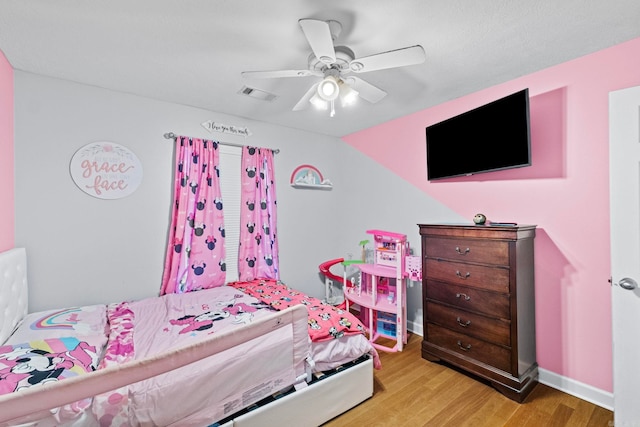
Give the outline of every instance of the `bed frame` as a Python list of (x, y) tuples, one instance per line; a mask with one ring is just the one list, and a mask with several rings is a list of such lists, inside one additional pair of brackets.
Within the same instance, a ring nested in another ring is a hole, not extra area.
[[(197, 361), (290, 324), (300, 333), (307, 334), (307, 313), (303, 306), (295, 306), (268, 317), (263, 321), (240, 327), (231, 333), (217, 334), (208, 339), (186, 347), (142, 360), (129, 362), (65, 380), (23, 390), (16, 393), (0, 395), (0, 425), (11, 425), (11, 420), (15, 420), (67, 404), (149, 378)], [(319, 425), (344, 412), (373, 395), (373, 359), (369, 359), (320, 381), (309, 384), (310, 371), (306, 382), (302, 381), (296, 391), (249, 412), (243, 414), (225, 423), (225, 427), (237, 426), (244, 427), (270, 425)], [(0, 346), (27, 312), (27, 269), (25, 248), (16, 248), (0, 254), (0, 313), (5, 313), (0, 326)], [(294, 326), (304, 324), (304, 332), (301, 327)]]

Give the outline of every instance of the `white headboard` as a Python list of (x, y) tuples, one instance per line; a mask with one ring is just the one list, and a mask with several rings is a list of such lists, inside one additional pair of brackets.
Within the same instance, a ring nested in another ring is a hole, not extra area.
[(27, 313), (28, 307), (28, 296), (27, 277), (26, 250), (23, 248), (16, 248), (5, 252), (0, 253), (0, 345), (4, 342), (12, 332), (17, 324), (22, 320)]

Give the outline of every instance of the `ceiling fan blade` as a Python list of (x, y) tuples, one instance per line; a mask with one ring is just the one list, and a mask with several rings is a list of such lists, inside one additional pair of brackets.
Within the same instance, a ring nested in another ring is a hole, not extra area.
[(311, 86), (311, 87), (292, 109), (293, 111), (297, 111), (305, 109), (310, 105), (310, 102), (309, 102), (311, 98), (314, 94), (316, 90), (319, 83), (317, 83)]
[(351, 71), (358, 73), (405, 66), (423, 63), (426, 59), (424, 49), (419, 45), (413, 46), (385, 52), (355, 59), (350, 63), (350, 67)]
[(351, 76), (344, 80), (352, 87), (352, 88), (358, 92), (360, 97), (371, 103), (376, 103), (383, 99), (387, 94), (386, 92), (371, 84), (355, 76)]
[(297, 77), (322, 76), (322, 73), (309, 70), (278, 70), (276, 71), (246, 71), (241, 73), (243, 78), (276, 78)]
[(311, 19), (301, 19), (298, 21), (312, 50), (319, 61), (328, 64), (333, 64), (336, 60), (335, 50), (329, 22)]

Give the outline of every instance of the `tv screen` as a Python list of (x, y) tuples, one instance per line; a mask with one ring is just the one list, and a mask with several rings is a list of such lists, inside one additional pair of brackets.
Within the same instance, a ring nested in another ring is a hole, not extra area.
[(512, 94), (426, 128), (427, 164), (428, 180), (433, 180), (527, 166), (531, 166), (529, 112), (529, 103), (528, 88)]

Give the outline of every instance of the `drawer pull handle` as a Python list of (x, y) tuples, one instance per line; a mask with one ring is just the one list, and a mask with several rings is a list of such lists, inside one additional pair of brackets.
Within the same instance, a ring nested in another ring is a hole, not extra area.
[(460, 298), (462, 297), (465, 299), (463, 300), (469, 301), (471, 298), (467, 295), (463, 293), (456, 293), (456, 298)]
[(465, 322), (462, 321), (460, 317), (457, 317), (457, 322), (460, 326), (464, 327), (468, 327), (471, 323), (471, 321), (469, 320)]
[(469, 277), (470, 277), (470, 272), (466, 272), (465, 276), (464, 274), (463, 276), (459, 270), (456, 271), (456, 276), (462, 279), (466, 279), (465, 280)]
[(458, 347), (462, 350), (465, 351), (469, 351), (471, 348), (472, 347), (471, 344), (468, 344), (465, 346), (464, 347), (459, 339), (457, 342)]
[(461, 247), (456, 247), (455, 250), (458, 254), (463, 255), (465, 255), (469, 253), (470, 252), (470, 248), (467, 247), (463, 252), (460, 248)]

